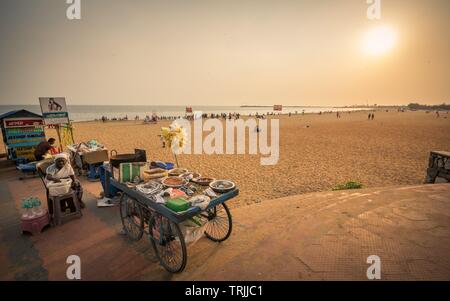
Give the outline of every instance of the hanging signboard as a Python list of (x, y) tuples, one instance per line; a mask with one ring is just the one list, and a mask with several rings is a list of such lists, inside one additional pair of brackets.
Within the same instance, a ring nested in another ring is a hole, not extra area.
[(61, 97), (40, 97), (39, 100), (42, 113), (46, 125), (53, 125), (68, 124), (69, 122), (68, 113), (65, 98)]
[(5, 119), (4, 122), (4, 127), (7, 128), (16, 128), (25, 127), (42, 126), (43, 122), (42, 118), (30, 118), (26, 117), (28, 118), (15, 118)]

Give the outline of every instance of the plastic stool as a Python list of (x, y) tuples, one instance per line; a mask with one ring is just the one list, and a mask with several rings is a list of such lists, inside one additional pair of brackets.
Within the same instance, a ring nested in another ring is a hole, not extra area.
[(49, 225), (49, 216), (47, 210), (42, 209), (44, 210), (43, 211), (41, 215), (35, 216), (31, 218), (26, 217), (22, 217), (21, 219), (21, 223), (22, 231), (24, 232), (28, 232), (34, 235), (37, 234), (41, 233), (41, 232), (45, 226)]
[[(79, 202), (78, 201), (76, 197), (75, 192), (72, 192), (72, 193), (61, 196), (51, 196), (48, 198), (52, 201), (53, 209), (52, 224), (56, 226), (62, 224), (64, 220), (75, 216), (80, 217), (82, 217), (82, 213)], [(74, 204), (76, 210), (73, 212), (69, 213), (61, 212), (61, 201), (64, 200), (68, 200), (66, 199), (71, 199)]]

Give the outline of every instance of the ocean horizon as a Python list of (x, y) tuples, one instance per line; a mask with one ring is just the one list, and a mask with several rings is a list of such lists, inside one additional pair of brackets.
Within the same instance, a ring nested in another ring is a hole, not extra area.
[[(127, 117), (133, 120), (137, 115), (141, 120), (147, 115), (157, 114), (159, 116), (185, 116), (185, 110), (187, 106), (167, 105), (68, 105), (69, 117), (72, 121), (91, 121), (100, 119), (104, 116), (111, 118), (122, 118)], [(193, 111), (200, 111), (207, 114), (234, 113), (238, 113), (242, 115), (247, 115), (264, 114), (274, 112), (278, 113), (278, 111), (273, 111), (273, 106), (257, 105), (229, 106), (214, 106), (201, 105), (197, 106), (192, 106)], [(283, 111), (280, 113), (317, 113), (327, 111), (351, 111), (368, 109), (369, 108), (357, 107), (323, 106), (283, 106)], [(41, 114), (41, 110), (39, 105), (0, 105), (0, 115), (10, 111), (24, 109), (37, 114)]]

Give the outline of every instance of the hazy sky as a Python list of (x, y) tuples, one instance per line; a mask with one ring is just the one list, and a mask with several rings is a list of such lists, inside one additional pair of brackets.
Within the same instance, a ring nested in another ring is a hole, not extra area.
[[(425, 103), (450, 102), (450, 0), (382, 0), (382, 18), (378, 21), (368, 21), (366, 0), (295, 0), (291, 1), (237, 0), (163, 0), (159, 1), (139, 0), (81, 0), (82, 20), (69, 21), (66, 17), (66, 0), (0, 0), (0, 104), (38, 104), (38, 96), (65, 96), (69, 105), (88, 104), (230, 105), (253, 104), (316, 105), (341, 105), (366, 103), (391, 104), (402, 104), (414, 101)], [(371, 29), (385, 24), (396, 32), (397, 42), (391, 50), (381, 56), (371, 56), (362, 50), (363, 35)]]

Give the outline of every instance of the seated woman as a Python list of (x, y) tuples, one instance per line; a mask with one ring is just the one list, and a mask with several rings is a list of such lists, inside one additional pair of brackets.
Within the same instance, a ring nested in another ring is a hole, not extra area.
[[(47, 168), (46, 173), (46, 183), (57, 182), (55, 183), (61, 182), (61, 179), (70, 178), (72, 181), (72, 188), (75, 192), (76, 197), (82, 209), (86, 206), (82, 201), (83, 190), (81, 185), (79, 181), (75, 177), (74, 171), (68, 160), (68, 155), (65, 153), (61, 153), (56, 155), (55, 156), (55, 162)], [(66, 206), (62, 206), (64, 212), (66, 207), (68, 205), (72, 212), (76, 211), (73, 202), (69, 202)], [(52, 204), (48, 204), (49, 211), (51, 211), (52, 206), (49, 206)]]

